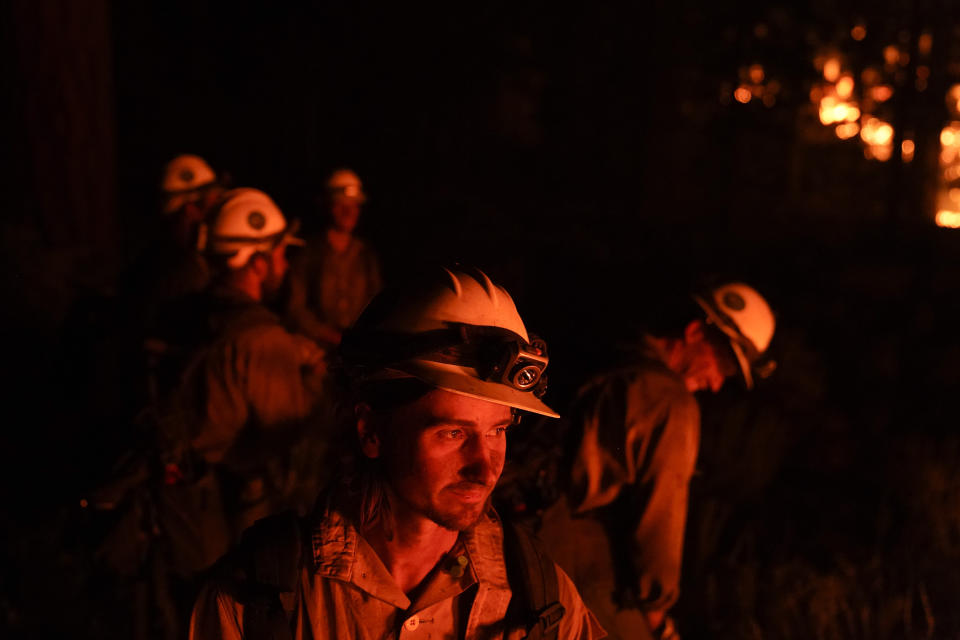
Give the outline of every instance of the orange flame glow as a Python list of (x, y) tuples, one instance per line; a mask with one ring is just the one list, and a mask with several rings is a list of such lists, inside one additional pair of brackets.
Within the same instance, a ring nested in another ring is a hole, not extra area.
[(837, 125), (835, 132), (838, 138), (842, 140), (846, 140), (854, 137), (860, 132), (860, 127), (858, 123), (854, 122), (850, 122)]
[(901, 157), (904, 162), (911, 162), (913, 159), (915, 151), (915, 144), (913, 140), (909, 139), (904, 139), (901, 144)]
[(960, 228), (960, 211), (955, 211), (946, 209), (942, 209), (937, 212), (935, 220), (937, 225), (941, 227), (957, 229), (955, 228)]
[(838, 96), (845, 99), (849, 98), (852, 95), (854, 87), (854, 80), (852, 76), (848, 75), (841, 76), (836, 84), (836, 91)]
[(823, 72), (824, 78), (829, 82), (836, 82), (840, 75), (841, 69), (839, 58), (830, 58), (824, 63)]
[(888, 65), (894, 65), (901, 59), (901, 54), (897, 46), (893, 45), (889, 45), (884, 48), (883, 52), (883, 56), (885, 61)]
[(886, 102), (893, 94), (893, 90), (891, 86), (887, 85), (877, 85), (879, 86), (872, 87), (870, 91), (870, 97), (878, 102)]

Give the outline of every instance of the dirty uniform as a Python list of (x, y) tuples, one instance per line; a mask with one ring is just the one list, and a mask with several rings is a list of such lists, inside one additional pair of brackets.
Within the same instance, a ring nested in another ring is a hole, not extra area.
[(325, 325), (340, 333), (352, 325), (368, 302), (383, 287), (378, 259), (372, 247), (360, 238), (353, 237), (343, 253), (336, 251), (324, 235), (309, 243), (300, 256), (292, 262), (289, 281), (288, 315), (297, 330), (315, 339), (322, 340), (324, 335), (318, 326)]
[(578, 441), (570, 477), (570, 494), (545, 512), (539, 534), (549, 554), (571, 575), (587, 604), (614, 638), (650, 638), (642, 611), (666, 611), (678, 598), (681, 561), (689, 486), (696, 460), (701, 428), (698, 404), (681, 379), (664, 364), (664, 357), (648, 339), (632, 364), (600, 374), (581, 387), (569, 417)]
[[(311, 542), (312, 562), (304, 562), (292, 604), (294, 637), (298, 640), (355, 639), (523, 638), (523, 629), (506, 629), (504, 621), (511, 598), (504, 557), (502, 525), (492, 509), (479, 522), (461, 534), (456, 544), (426, 579), (413, 601), (402, 591), (368, 542), (364, 539), (348, 517), (329, 505), (312, 526)], [(209, 585), (200, 594), (191, 619), (190, 640), (240, 640), (243, 636), (244, 605), (237, 600), (237, 584), (223, 581)], [(605, 633), (580, 598), (571, 580), (557, 567), (559, 601), (567, 610), (559, 624), (559, 639), (589, 639), (605, 637)]]
[[(314, 342), (286, 331), (278, 317), (261, 304), (238, 292), (217, 289), (197, 298), (192, 314), (184, 311), (199, 335), (179, 337), (194, 351), (162, 421), (174, 473), (184, 473), (182, 482), (175, 476), (168, 479), (168, 521), (182, 524), (167, 533), (176, 540), (177, 558), (192, 549), (206, 549), (202, 558), (196, 558), (189, 568), (195, 570), (210, 565), (248, 525), (286, 505), (281, 498), (289, 489), (289, 455), (301, 437), (302, 425), (321, 399), (322, 377), (312, 366), (323, 355)], [(215, 528), (214, 523), (225, 518), (225, 522)]]
[(241, 431), (249, 425), (262, 430), (272, 430), (303, 419), (311, 412), (321, 389), (319, 376), (314, 375), (311, 364), (320, 358), (320, 349), (309, 339), (287, 332), (278, 317), (262, 305), (235, 293), (232, 297), (220, 296), (226, 304), (209, 321), (219, 335), (200, 354), (185, 374), (183, 386), (197, 418), (189, 435), (193, 449), (210, 463), (229, 462)]

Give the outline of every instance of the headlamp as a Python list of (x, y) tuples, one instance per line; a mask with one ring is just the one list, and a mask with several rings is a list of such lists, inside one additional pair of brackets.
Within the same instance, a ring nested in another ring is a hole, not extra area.
[(380, 335), (373, 339), (368, 335), (366, 349), (358, 350), (354, 335), (345, 335), (340, 351), (347, 359), (366, 368), (395, 367), (408, 360), (419, 360), (460, 366), (475, 369), (478, 379), (505, 385), (521, 391), (531, 392), (538, 398), (545, 394), (547, 381), (545, 371), (549, 362), (546, 343), (541, 339), (535, 338), (529, 343), (513, 332), (501, 328), (469, 325), (460, 325), (450, 329), (427, 333), (416, 337)]

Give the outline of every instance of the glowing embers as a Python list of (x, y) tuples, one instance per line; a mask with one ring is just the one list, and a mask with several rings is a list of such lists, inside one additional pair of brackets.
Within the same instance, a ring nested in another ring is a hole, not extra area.
[(852, 96), (855, 84), (852, 76), (848, 74), (839, 78), (836, 83), (835, 88), (837, 96), (845, 100), (849, 99)]
[(831, 95), (827, 95), (820, 99), (819, 112), (819, 116), (822, 124), (829, 125), (837, 123), (854, 122), (860, 118), (860, 110), (856, 103), (843, 100), (836, 96)]
[(755, 99), (760, 101), (767, 107), (772, 107), (776, 102), (776, 97), (780, 90), (780, 83), (774, 79), (769, 79), (765, 69), (762, 64), (753, 64), (749, 66), (741, 67), (739, 71), (739, 85), (733, 92), (734, 99), (741, 104), (747, 104)]
[(830, 57), (823, 63), (823, 74), (824, 78), (827, 82), (834, 83), (839, 79), (841, 68), (841, 63), (839, 59), (835, 57)]
[(915, 151), (915, 142), (911, 139), (904, 139), (901, 144), (901, 157), (904, 163), (908, 163), (913, 160)]
[(956, 211), (944, 209), (936, 213), (936, 224), (941, 227), (956, 229), (960, 227), (960, 211)]
[(885, 102), (891, 98), (893, 94), (893, 88), (889, 85), (878, 85), (871, 88), (869, 94), (872, 99), (879, 103)]
[(953, 117), (960, 117), (960, 84), (954, 84), (948, 91), (946, 95), (946, 103), (948, 110)]
[(890, 124), (875, 117), (865, 116), (860, 133), (861, 140), (865, 143), (864, 155), (869, 159), (876, 159), (883, 162), (889, 160), (892, 155), (894, 130)]
[(860, 125), (856, 122), (847, 122), (842, 124), (836, 125), (835, 132), (838, 138), (842, 140), (846, 140), (855, 137), (860, 131)]
[[(939, 137), (940, 143), (938, 187), (937, 198), (937, 212), (935, 221), (938, 226), (950, 228), (960, 228), (960, 121), (952, 121), (942, 129)], [(958, 87), (954, 87), (949, 93), (953, 93)]]

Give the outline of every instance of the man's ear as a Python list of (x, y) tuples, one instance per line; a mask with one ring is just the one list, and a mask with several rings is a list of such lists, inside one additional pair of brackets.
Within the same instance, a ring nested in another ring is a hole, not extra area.
[(686, 326), (684, 330), (684, 341), (688, 344), (696, 344), (701, 342), (705, 339), (704, 322), (700, 319), (695, 319)]
[(357, 432), (362, 452), (369, 458), (373, 459), (380, 457), (380, 449), (381, 441), (376, 431), (376, 421), (372, 408), (366, 404), (358, 404), (355, 409)]
[(269, 266), (267, 257), (261, 253), (255, 253), (250, 259), (248, 263), (248, 267), (251, 271), (258, 279), (263, 280), (269, 275)]

